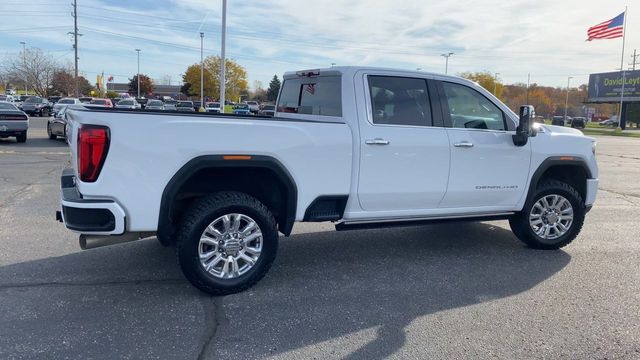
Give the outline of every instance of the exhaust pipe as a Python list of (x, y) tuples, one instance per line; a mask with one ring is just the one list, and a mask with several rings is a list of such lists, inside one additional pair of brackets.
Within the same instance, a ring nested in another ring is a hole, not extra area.
[(82, 250), (86, 250), (91, 249), (118, 244), (130, 242), (150, 237), (155, 235), (155, 233), (126, 233), (126, 234), (115, 236), (89, 235), (81, 234), (79, 237), (79, 244)]

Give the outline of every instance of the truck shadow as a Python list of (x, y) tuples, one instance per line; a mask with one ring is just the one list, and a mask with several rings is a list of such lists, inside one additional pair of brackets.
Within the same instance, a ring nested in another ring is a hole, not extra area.
[[(143, 241), (0, 267), (0, 297), (4, 287), (29, 287), (28, 283), (57, 284), (65, 303), (74, 304), (74, 299), (96, 291), (96, 287), (126, 285), (118, 291), (120, 303), (128, 304), (127, 293), (131, 293), (130, 307), (141, 307), (140, 317), (150, 316), (148, 309), (162, 301), (175, 303), (181, 301), (208, 304), (197, 308), (197, 316), (166, 316), (160, 313), (154, 315), (169, 329), (194, 328), (203, 336), (190, 338), (183, 337), (177, 348), (201, 348), (207, 358), (261, 358), (289, 352), (304, 351), (319, 352), (307, 355), (323, 357), (322, 350), (313, 349), (313, 345), (342, 338), (363, 331), (371, 331), (376, 334), (361, 346), (348, 352), (348, 358), (382, 358), (392, 355), (405, 344), (405, 327), (418, 318), (442, 311), (477, 304), (511, 296), (527, 291), (554, 275), (569, 263), (571, 257), (563, 251), (536, 251), (525, 248), (506, 229), (486, 223), (471, 223), (351, 232), (324, 232), (300, 234), (281, 239), (279, 254), (270, 272), (258, 285), (242, 293), (215, 299), (204, 296), (189, 286), (175, 263), (173, 249), (160, 247), (155, 240)], [(120, 323), (110, 319), (113, 333), (137, 334), (135, 349), (125, 349), (135, 357), (152, 357), (158, 343), (170, 341), (171, 332), (162, 337), (146, 328), (143, 321)], [(94, 317), (91, 307), (56, 310), (88, 313), (75, 315), (76, 327), (90, 327)], [(101, 340), (84, 333), (85, 343), (98, 346)], [(144, 291), (147, 286), (152, 296), (142, 300), (132, 293)], [(14, 341), (29, 341), (27, 334), (14, 333), (10, 338)], [(215, 314), (215, 321), (193, 322), (192, 318), (211, 318)], [(9, 315), (4, 321), (17, 321), (21, 314)], [(50, 310), (45, 307), (30, 310), (45, 313)], [(119, 344), (102, 344), (106, 350)], [(170, 353), (160, 353), (161, 357), (172, 357)], [(63, 285), (67, 283), (73, 285), (68, 291)]]

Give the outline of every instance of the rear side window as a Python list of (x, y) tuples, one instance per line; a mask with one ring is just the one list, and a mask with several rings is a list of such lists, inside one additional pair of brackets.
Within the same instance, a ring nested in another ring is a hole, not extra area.
[(313, 78), (297, 78), (287, 79), (284, 81), (278, 104), (278, 111), (280, 112), (339, 117), (342, 116), (341, 89), (341, 76), (321, 76)]
[(452, 123), (452, 127), (457, 128), (486, 129), (484, 130), (506, 130), (506, 124), (503, 112), (493, 103), (483, 95), (477, 91), (467, 86), (459, 84), (447, 82), (442, 82), (447, 101)]
[(368, 76), (374, 124), (406, 125), (417, 126), (433, 126), (431, 109), (427, 87), (426, 79), (382, 76)]

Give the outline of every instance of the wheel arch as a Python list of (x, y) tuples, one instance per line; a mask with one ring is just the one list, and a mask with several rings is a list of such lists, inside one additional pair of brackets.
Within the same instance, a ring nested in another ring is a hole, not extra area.
[(592, 173), (588, 166), (586, 161), (582, 158), (573, 156), (554, 156), (546, 159), (538, 166), (531, 179), (525, 204), (532, 200), (532, 198), (539, 184), (546, 179), (553, 179), (565, 182), (574, 187), (582, 197), (584, 201), (586, 197), (586, 179), (592, 178)]
[[(279, 204), (275, 215), (279, 230), (286, 236), (290, 235), (295, 221), (297, 206), (297, 187), (293, 178), (287, 169), (275, 158), (262, 155), (205, 155), (194, 158), (181, 167), (173, 176), (167, 184), (162, 194), (157, 228), (158, 238), (163, 245), (170, 245), (181, 215), (179, 202), (191, 186), (203, 187), (194, 193), (201, 191), (210, 192), (230, 190), (243, 191), (259, 199), (269, 207), (269, 203), (275, 201)], [(257, 182), (255, 178), (248, 178), (257, 174), (267, 175), (267, 180)], [(274, 188), (266, 194), (265, 189), (270, 186)], [(237, 178), (229, 178), (228, 174), (236, 174)]]

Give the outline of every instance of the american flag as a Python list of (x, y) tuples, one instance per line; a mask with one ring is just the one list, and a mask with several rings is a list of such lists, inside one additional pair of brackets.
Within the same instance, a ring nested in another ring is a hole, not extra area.
[(624, 12), (610, 20), (601, 23), (589, 28), (587, 32), (588, 32), (588, 37), (587, 42), (595, 39), (611, 39), (618, 38), (623, 36), (623, 29), (625, 12)]

